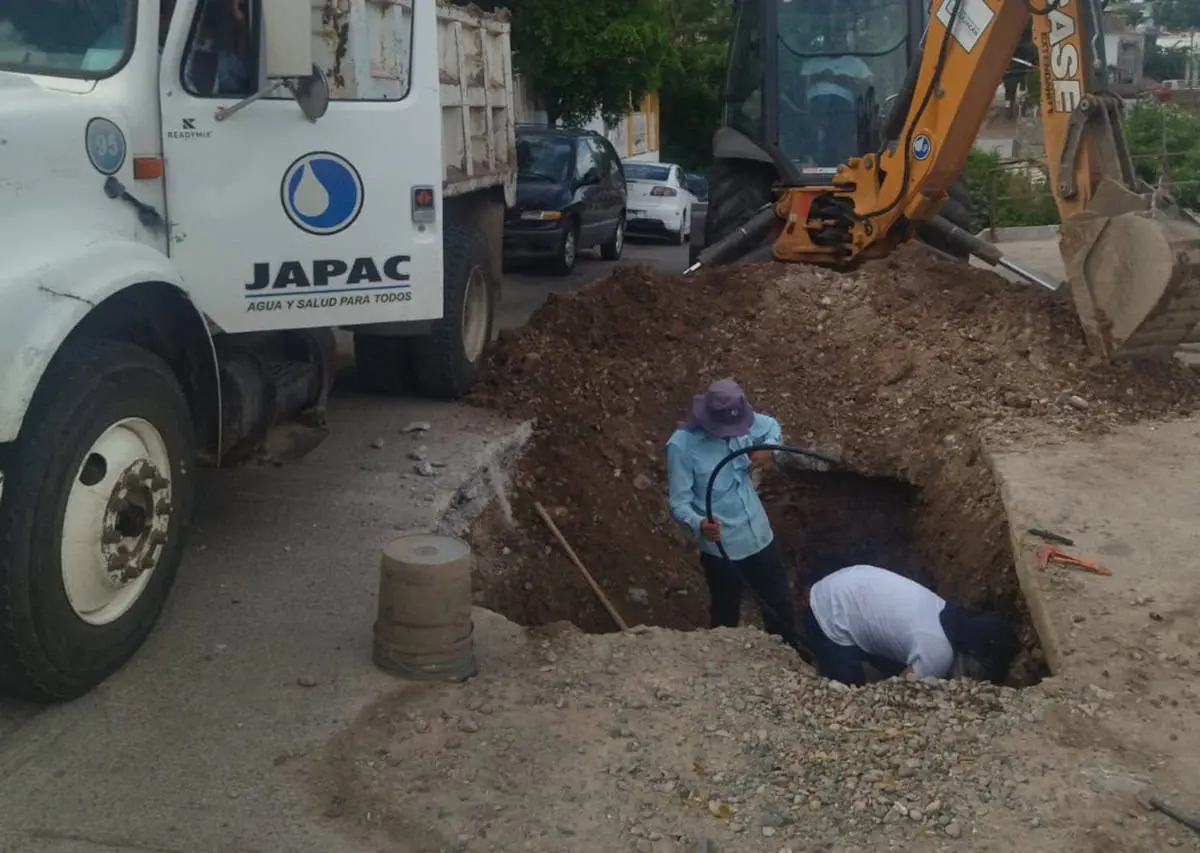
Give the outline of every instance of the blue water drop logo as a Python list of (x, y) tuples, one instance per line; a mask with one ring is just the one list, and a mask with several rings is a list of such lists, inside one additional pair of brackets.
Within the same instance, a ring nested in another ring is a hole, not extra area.
[(289, 218), (299, 229), (315, 235), (326, 236), (338, 233), (352, 225), (362, 209), (364, 194), (363, 183), (356, 169), (344, 158), (329, 152), (313, 152), (296, 159), (285, 173), (281, 188), (282, 204)]

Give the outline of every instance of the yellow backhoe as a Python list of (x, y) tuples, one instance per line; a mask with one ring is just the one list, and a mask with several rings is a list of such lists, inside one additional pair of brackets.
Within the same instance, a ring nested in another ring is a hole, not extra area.
[[(848, 267), (863, 259), (885, 255), (901, 242), (920, 236), (1014, 269), (1041, 285), (1056, 287), (1009, 264), (994, 246), (974, 236), (945, 210), (958, 204), (955, 190), (970, 150), (1031, 18), (1041, 77), (1041, 117), (1051, 188), (1061, 217), (1060, 246), (1072, 297), (1090, 348), (1104, 357), (1167, 358), (1183, 343), (1200, 342), (1200, 226), (1166, 194), (1146, 184), (1135, 173), (1122, 125), (1122, 101), (1108, 90), (1099, 4), (1094, 0), (933, 0), (906, 74), (895, 93), (888, 93), (880, 113), (877, 148), (847, 159), (815, 182), (779, 144), (780, 108), (767, 108), (762, 146), (776, 165), (773, 198), (699, 252), (687, 273), (731, 260), (770, 238), (776, 260)], [(739, 15), (769, 16), (755, 48), (768, 57), (764, 100), (778, 105), (800, 67), (778, 61), (780, 45), (787, 46), (784, 8), (806, 0), (743, 0)], [(826, 62), (824, 69), (808, 64), (809, 91), (847, 92), (858, 113), (859, 142), (869, 139), (870, 116), (878, 96), (852, 93), (863, 80), (850, 63)], [(887, 15), (887, 0), (836, 0), (837, 30), (851, 34), (872, 28), (912, 33), (912, 20), (873, 25), (872, 13)], [(743, 66), (736, 37), (731, 67)], [(874, 36), (875, 45), (886, 46), (886, 36)]]

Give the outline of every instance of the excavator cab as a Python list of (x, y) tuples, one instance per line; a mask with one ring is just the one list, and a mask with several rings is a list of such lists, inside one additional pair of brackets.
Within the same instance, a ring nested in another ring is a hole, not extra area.
[(733, 259), (775, 234), (769, 253), (777, 260), (849, 268), (863, 259), (883, 256), (913, 236), (937, 245), (936, 239), (1055, 291), (1059, 287), (1019, 268), (960, 222), (962, 168), (1026, 31), (1037, 51), (1042, 84), (1040, 117), (1049, 181), (1060, 217), (1059, 248), (1083, 336), (1094, 353), (1105, 358), (1170, 359), (1181, 344), (1200, 344), (1200, 224), (1163, 189), (1150, 186), (1136, 173), (1123, 125), (1123, 102), (1109, 87), (1100, 0), (940, 0), (932, 17), (904, 0), (738, 0), (723, 120), (715, 138), (705, 249), (696, 252), (686, 274)]
[[(692, 256), (726, 236), (772, 199), (772, 186), (799, 186), (828, 183), (846, 160), (875, 151), (881, 146), (888, 114), (920, 49), (929, 9), (923, 0), (734, 0), (735, 24), (723, 94), (722, 123), (714, 138), (714, 162), (710, 175), (710, 196), (703, 234), (693, 231)], [(970, 196), (960, 183), (943, 215), (963, 228), (971, 229)]]

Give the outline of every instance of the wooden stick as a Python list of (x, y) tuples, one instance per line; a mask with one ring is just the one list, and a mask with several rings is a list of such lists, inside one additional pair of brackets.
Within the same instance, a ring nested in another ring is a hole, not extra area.
[(561, 532), (551, 517), (540, 503), (535, 501), (533, 506), (564, 549), (568, 556), (584, 577), (596, 595), (622, 631), (629, 631), (630, 627), (625, 621), (599, 586), (572, 547)]

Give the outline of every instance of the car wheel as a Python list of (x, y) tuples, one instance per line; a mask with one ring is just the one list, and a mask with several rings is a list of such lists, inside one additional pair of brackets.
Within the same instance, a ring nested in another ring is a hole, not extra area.
[(567, 275), (571, 273), (576, 265), (578, 252), (578, 225), (569, 222), (560, 240), (557, 254), (551, 264), (552, 270), (559, 275)]
[(687, 216), (685, 212), (679, 231), (670, 233), (670, 240), (673, 245), (682, 246), (688, 239)]
[(625, 219), (623, 214), (618, 220), (612, 241), (601, 245), (601, 255), (604, 261), (616, 261), (621, 258), (623, 251), (625, 239)]
[(174, 582), (182, 558), (184, 527), (193, 499), (196, 441), (188, 400), (170, 366), (148, 350), (123, 342), (82, 338), (65, 344), (42, 380), (21, 434), (7, 459), (0, 512), (0, 689), (40, 702), (78, 698), (113, 674), (136, 652), (153, 629)]

